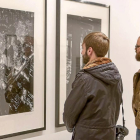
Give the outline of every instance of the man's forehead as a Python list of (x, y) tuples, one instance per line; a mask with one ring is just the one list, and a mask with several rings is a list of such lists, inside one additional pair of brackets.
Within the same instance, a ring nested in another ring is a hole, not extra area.
[(140, 45), (140, 36), (137, 41), (137, 45)]
[(86, 44), (83, 42), (82, 45), (83, 46)]

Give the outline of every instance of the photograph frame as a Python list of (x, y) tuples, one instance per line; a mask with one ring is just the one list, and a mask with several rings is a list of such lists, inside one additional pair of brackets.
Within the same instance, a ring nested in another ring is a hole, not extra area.
[[(60, 59), (61, 53), (60, 49), (61, 35), (60, 36), (61, 30), (61, 23), (62, 25), (61, 16), (61, 8), (64, 8), (61, 6), (63, 6), (61, 2), (62, 2), (62, 0), (56, 0), (56, 78), (55, 82), (56, 86), (54, 87), (56, 87), (55, 94), (55, 125), (56, 127), (60, 127), (65, 126), (64, 123), (60, 123), (60, 100), (61, 96), (60, 89), (61, 88), (60, 85), (60, 78), (61, 80), (60, 71)], [(104, 5), (106, 4), (97, 3), (88, 1), (84, 2), (86, 1), (81, 2), (80, 0), (77, 1), (73, 0), (64, 0), (64, 1), (68, 1), (73, 3), (73, 4), (75, 3), (91, 5), (103, 8), (107, 8), (108, 10), (108, 36), (110, 39), (110, 16), (111, 10), (110, 5)], [(108, 52), (108, 56), (110, 59), (110, 48)], [(64, 107), (64, 104), (63, 105)]]
[[(44, 78), (43, 80), (44, 90), (43, 88), (44, 93), (42, 93), (44, 98), (43, 99), (43, 116), (42, 123), (43, 121), (42, 125), (43, 123), (42, 127), (39, 127), (28, 130), (18, 132), (6, 134), (7, 135), (0, 135), (0, 139), (4, 139), (6, 138), (13, 137), (26, 134), (32, 133), (40, 131), (46, 130), (46, 59), (47, 43), (47, 0), (43, 0), (44, 6), (43, 13), (44, 11), (44, 18), (42, 22), (44, 25), (44, 30), (45, 30), (43, 35), (44, 39), (44, 42), (41, 42), (44, 44), (43, 49), (44, 50), (43, 54), (44, 52), (43, 57), (44, 55), (43, 62), (44, 62), (43, 66), (44, 70), (43, 68), (44, 73), (43, 74)], [(4, 8), (8, 8), (6, 7), (1, 7)], [(10, 8), (13, 9), (15, 8)]]

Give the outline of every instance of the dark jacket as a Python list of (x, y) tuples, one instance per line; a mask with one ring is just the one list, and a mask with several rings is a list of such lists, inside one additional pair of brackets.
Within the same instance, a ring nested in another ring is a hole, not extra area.
[(67, 99), (65, 103), (64, 110), (63, 119), (68, 131), (72, 131), (73, 133), (73, 140), (115, 140), (116, 131), (115, 127), (118, 119), (121, 101), (123, 89), (122, 88), (122, 82), (121, 77), (114, 63), (110, 62), (111, 63), (104, 64), (94, 67), (88, 69), (84, 69), (82, 70), (77, 74), (72, 86), (72, 90)]
[(137, 128), (140, 129), (140, 97), (139, 99), (140, 95), (140, 90), (139, 85), (136, 84), (139, 82), (140, 78), (140, 70), (137, 72), (136, 72), (133, 78), (133, 95), (132, 106), (135, 118), (135, 123)]

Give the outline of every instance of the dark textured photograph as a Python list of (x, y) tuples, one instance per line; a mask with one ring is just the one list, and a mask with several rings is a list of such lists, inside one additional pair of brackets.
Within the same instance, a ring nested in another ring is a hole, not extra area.
[(1, 8), (0, 9), (0, 116), (13, 114), (33, 111), (34, 107), (33, 103), (34, 101), (33, 87), (34, 67), (34, 13), (32, 12), (23, 11)]
[(74, 81), (75, 76), (79, 71), (79, 70), (83, 68), (84, 64), (83, 66), (82, 54), (81, 56), (82, 46), (83, 40), (86, 35), (92, 32), (101, 31), (101, 19), (97, 19), (88, 17), (84, 17), (72, 15), (67, 15), (67, 68), (66, 73), (67, 91), (67, 96), (68, 96), (71, 90), (71, 86), (73, 81)]

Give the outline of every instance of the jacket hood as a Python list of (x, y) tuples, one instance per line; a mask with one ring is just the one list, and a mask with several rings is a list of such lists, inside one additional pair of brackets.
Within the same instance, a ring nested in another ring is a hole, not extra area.
[(113, 62), (110, 62), (110, 63), (99, 65), (88, 69), (84, 69), (84, 71), (90, 74), (98, 79), (99, 79), (104, 82), (108, 84), (112, 84), (110, 85), (114, 84), (113, 85), (120, 81), (121, 77), (121, 76), (117, 68)]

